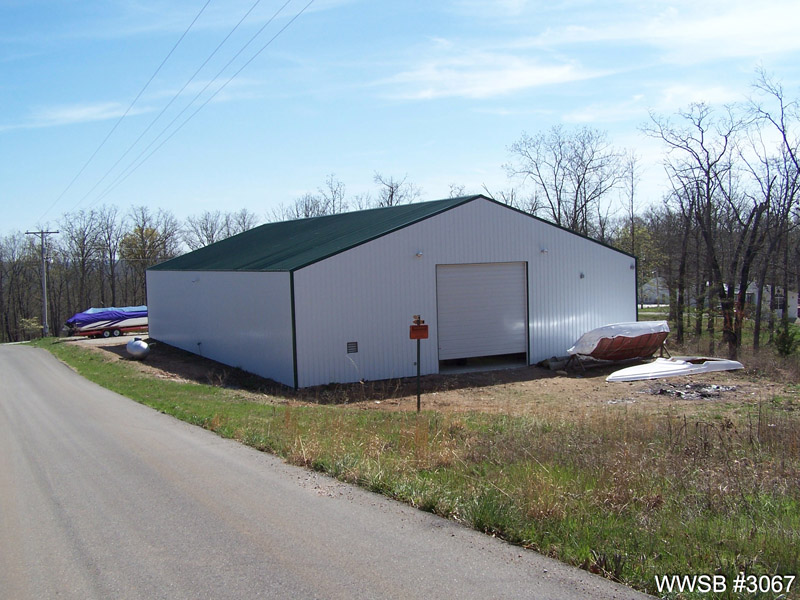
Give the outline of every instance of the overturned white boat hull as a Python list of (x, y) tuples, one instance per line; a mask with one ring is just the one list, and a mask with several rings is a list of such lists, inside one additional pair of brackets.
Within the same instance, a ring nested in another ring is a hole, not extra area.
[(641, 321), (610, 324), (584, 333), (574, 345), (567, 350), (568, 354), (588, 356), (600, 360), (618, 361), (649, 357), (661, 348), (669, 332), (669, 327), (667, 321)]
[(740, 362), (731, 360), (707, 357), (674, 357), (670, 358), (658, 358), (650, 363), (632, 366), (617, 371), (608, 376), (606, 382), (620, 382), (653, 379), (675, 376), (681, 376), (718, 371), (734, 370), (744, 368)]

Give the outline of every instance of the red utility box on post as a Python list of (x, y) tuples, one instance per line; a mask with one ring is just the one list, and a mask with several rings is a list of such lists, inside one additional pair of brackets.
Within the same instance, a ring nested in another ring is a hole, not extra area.
[(410, 339), (415, 340), (424, 339), (428, 339), (428, 326), (425, 321), (421, 319), (420, 315), (414, 315), (412, 323), (414, 323), (410, 327)]
[(421, 325), (410, 325), (410, 339), (414, 340), (417, 339), (428, 339), (428, 325), (425, 324)]
[(414, 315), (410, 329), (410, 340), (416, 340), (416, 349), (417, 359), (416, 363), (417, 371), (417, 412), (420, 413), (420, 375), (421, 371), (420, 358), (420, 340), (424, 339), (428, 339), (428, 327), (422, 319), (420, 315)]

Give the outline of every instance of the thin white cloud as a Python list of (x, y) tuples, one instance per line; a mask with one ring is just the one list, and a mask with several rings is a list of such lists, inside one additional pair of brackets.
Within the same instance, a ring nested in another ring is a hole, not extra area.
[(648, 109), (644, 94), (638, 94), (632, 98), (611, 104), (595, 103), (567, 113), (563, 116), (563, 120), (568, 123), (604, 123), (625, 122), (637, 117), (646, 118)]
[(653, 108), (658, 112), (673, 112), (694, 103), (704, 103), (712, 105), (723, 105), (742, 101), (744, 97), (742, 88), (730, 88), (718, 85), (713, 86), (691, 85), (680, 83), (672, 83), (664, 86), (658, 94), (657, 101)]
[[(49, 20), (33, 22), (32, 26), (11, 32), (0, 31), (0, 42), (11, 44), (41, 45), (55, 42), (79, 40), (117, 40), (121, 38), (148, 36), (154, 34), (179, 34), (185, 30), (197, 15), (204, 3), (193, 0), (118, 0), (111, 2), (100, 0), (83, 0), (74, 7), (66, 6), (53, 27)], [(216, 30), (226, 32), (237, 23), (252, 5), (255, 0), (228, 0), (224, 2), (211, 2), (193, 25), (190, 35)], [(250, 15), (244, 24), (243, 29), (258, 27), (271, 17), (282, 3), (275, 4), (263, 1)], [(335, 10), (360, 0), (316, 0), (304, 13), (309, 14)], [(288, 19), (294, 16), (308, 1), (295, 0), (281, 12), (273, 32)], [(49, 10), (45, 1), (40, 11)]]
[(32, 121), (46, 126), (51, 125), (63, 125), (119, 118), (124, 112), (125, 107), (119, 103), (111, 102), (104, 103), (82, 104), (43, 108), (34, 112)]
[(586, 70), (576, 63), (568, 62), (545, 63), (536, 59), (505, 53), (469, 50), (462, 53), (455, 51), (442, 58), (425, 59), (421, 63), (378, 83), (395, 88), (389, 95), (405, 99), (431, 99), (449, 97), (484, 98), (500, 96), (521, 90), (542, 86), (585, 80), (601, 76), (606, 73)]
[(622, 123), (635, 123), (644, 124), (649, 122), (649, 114), (672, 114), (685, 109), (695, 103), (703, 103), (713, 106), (722, 106), (741, 102), (744, 98), (741, 88), (727, 87), (719, 85), (693, 85), (682, 83), (668, 83), (651, 90), (646, 94), (640, 93), (627, 99), (622, 98), (617, 102), (601, 102), (589, 104), (565, 113), (561, 118), (565, 123), (613, 126)]
[(458, 13), (473, 16), (484, 18), (488, 17), (499, 18), (515, 17), (524, 14), (529, 7), (533, 4), (530, 0), (495, 0), (488, 2), (485, 0), (454, 0), (452, 4), (451, 9)]
[(593, 43), (628, 45), (654, 48), (660, 51), (664, 61), (682, 64), (694, 64), (722, 58), (759, 57), (766, 55), (792, 52), (800, 49), (800, 37), (796, 34), (800, 26), (800, 13), (797, 9), (796, 0), (725, 1), (719, 0), (690, 1), (682, 0), (669, 3), (651, 2), (652, 10), (643, 9), (641, 3), (627, 7), (623, 4), (609, 7), (605, 15), (592, 14), (593, 18), (579, 22), (577, 16), (565, 24), (551, 26), (541, 33), (520, 41), (520, 47), (553, 48)]
[[(521, 35), (521, 28), (513, 26), (502, 39), (470, 39), (469, 43), (442, 37), (433, 38), (404, 69), (378, 83), (390, 90), (389, 97), (408, 99), (427, 99), (457, 97), (478, 99), (502, 96), (537, 87), (582, 81), (633, 70), (651, 70), (659, 64), (694, 65), (729, 59), (761, 59), (800, 50), (800, 18), (793, 5), (796, 0), (765, 0), (755, 3), (738, 0), (674, 0), (668, 4), (655, 0), (645, 3), (625, 0), (609, 5), (602, 12), (593, 4), (579, 0), (568, 0), (545, 7), (525, 0), (508, 0), (504, 2), (482, 2), (478, 0), (454, 0), (450, 8), (473, 16), (485, 11), (500, 19), (517, 14), (519, 23), (531, 22), (531, 34)], [(735, 98), (722, 88), (698, 90), (695, 94), (676, 88), (666, 90), (662, 104), (676, 106), (705, 98), (707, 102), (728, 102)], [(578, 121), (595, 120), (592, 112), (617, 121), (609, 108), (595, 107), (569, 118)], [(613, 69), (604, 68), (598, 61), (607, 56), (616, 56)], [(672, 100), (683, 97), (683, 103)]]
[[(0, 132), (23, 129), (36, 129), (118, 119), (124, 115), (128, 105), (118, 102), (85, 102), (76, 104), (38, 107), (31, 110), (28, 117), (16, 123), (0, 125)], [(192, 82), (167, 115), (170, 119), (176, 112), (185, 111), (186, 117), (218, 90), (225, 79), (216, 82), (207, 80)], [(216, 95), (213, 100), (215, 104), (241, 100), (249, 100), (265, 97), (264, 82), (258, 80), (245, 78), (232, 81), (224, 90)], [(172, 98), (178, 90), (165, 88), (147, 95), (147, 99), (140, 105), (135, 106), (127, 112), (126, 118), (160, 111), (167, 98)], [(206, 90), (195, 102), (187, 106), (188, 100), (193, 98), (202, 90)]]
[(686, 9), (668, 13), (648, 23), (642, 31), (641, 42), (659, 45), (668, 61), (680, 63), (695, 63), (722, 58), (758, 57), (795, 51), (800, 49), (800, 38), (796, 35), (799, 24), (796, 2), (790, 5), (780, 0), (773, 1), (762, 0), (757, 2), (722, 4), (713, 3), (709, 6), (702, 2), (695, 4), (703, 10)]
[[(28, 118), (18, 123), (4, 125), (0, 125), (0, 131), (6, 131), (18, 129), (34, 129), (100, 121), (120, 118), (125, 112), (126, 106), (115, 102), (104, 102), (102, 103), (88, 103), (37, 108), (33, 110)], [(150, 112), (152, 108), (135, 108), (129, 112), (128, 116)]]

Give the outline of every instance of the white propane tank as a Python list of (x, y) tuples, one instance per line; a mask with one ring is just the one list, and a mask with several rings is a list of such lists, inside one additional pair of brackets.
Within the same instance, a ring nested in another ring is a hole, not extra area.
[(148, 354), (150, 350), (148, 344), (144, 342), (141, 338), (137, 337), (127, 343), (126, 349), (133, 359), (144, 359)]

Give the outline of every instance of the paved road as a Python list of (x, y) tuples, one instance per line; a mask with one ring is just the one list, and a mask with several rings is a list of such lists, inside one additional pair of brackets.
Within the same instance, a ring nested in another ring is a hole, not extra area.
[(22, 346), (0, 346), (0, 599), (243, 598), (484, 598), (636, 598), (630, 590), (373, 494), (285, 464), (274, 458), (175, 420), (87, 382), (43, 350)]

